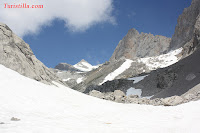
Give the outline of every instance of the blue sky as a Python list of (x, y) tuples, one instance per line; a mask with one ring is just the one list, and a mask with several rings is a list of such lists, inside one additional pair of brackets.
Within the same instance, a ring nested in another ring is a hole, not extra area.
[(177, 21), (178, 16), (182, 13), (183, 9), (191, 4), (191, 0), (114, 0), (112, 4), (113, 9), (111, 13), (115, 20), (115, 21), (111, 23), (106, 21), (94, 24), (85, 30), (81, 31), (73, 31), (65, 25), (65, 21), (61, 19), (55, 19), (48, 25), (44, 25), (40, 28), (39, 33), (35, 34), (26, 34), (23, 38), (30, 46), (38, 59), (42, 61), (46, 66), (50, 67), (54, 67), (61, 62), (65, 62), (71, 64), (75, 64), (82, 59), (86, 60), (90, 63), (94, 65), (108, 61), (115, 49), (118, 43), (127, 33), (129, 29), (134, 28), (140, 32), (151, 33), (155, 35), (161, 35), (169, 37), (173, 35)]

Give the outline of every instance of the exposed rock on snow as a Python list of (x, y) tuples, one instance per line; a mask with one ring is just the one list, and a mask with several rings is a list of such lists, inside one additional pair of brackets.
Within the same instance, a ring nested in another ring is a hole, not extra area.
[(13, 117), (12, 116), (11, 121), (20, 121), (20, 119)]
[(89, 95), (92, 96), (102, 99), (104, 99), (104, 94), (98, 91), (94, 90), (93, 90), (89, 92)]
[(127, 90), (129, 88), (133, 86), (133, 81), (124, 79), (115, 79), (117, 80), (109, 81), (108, 81), (101, 85), (100, 86), (96, 85), (92, 85), (88, 87), (87, 88), (84, 92), (84, 93), (88, 93), (93, 90), (96, 90), (102, 92), (114, 92), (116, 90), (120, 90), (124, 92), (124, 94)]
[[(142, 104), (158, 106), (175, 106), (180, 104), (185, 103), (189, 101), (194, 100), (195, 96), (193, 95), (188, 95), (184, 97), (176, 96), (169, 97), (162, 99), (164, 98), (158, 98), (150, 100), (150, 99), (145, 98), (141, 98), (137, 95), (132, 95), (126, 96), (125, 93), (119, 90), (115, 90), (114, 92), (104, 93), (103, 93), (99, 91), (94, 90), (90, 91), (89, 95), (92, 96), (102, 99), (108, 100), (120, 103), (127, 103)], [(198, 98), (200, 99), (200, 95)]]
[(162, 100), (164, 104), (164, 106), (173, 106), (177, 105), (181, 103), (183, 103), (184, 99), (178, 96), (174, 96), (172, 97), (166, 98)]
[(123, 92), (119, 90), (115, 90), (114, 93), (115, 101), (119, 103), (124, 103), (125, 101), (125, 96), (124, 92)]

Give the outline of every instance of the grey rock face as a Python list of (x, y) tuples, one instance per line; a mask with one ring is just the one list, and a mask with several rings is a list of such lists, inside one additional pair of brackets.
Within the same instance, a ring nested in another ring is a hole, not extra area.
[(52, 80), (58, 80), (58, 78), (41, 62), (37, 59), (30, 48), (28, 44), (27, 44), (20, 38), (12, 32), (12, 31), (7, 25), (0, 23), (0, 64), (1, 64), (25, 76), (45, 83), (50, 84)]
[(143, 33), (139, 34), (138, 30), (132, 29), (130, 30), (129, 30), (127, 35), (120, 41), (115, 50), (111, 58), (110, 57), (110, 61), (119, 60), (120, 58), (133, 59), (137, 58), (137, 57), (141, 58), (146, 57), (157, 56), (161, 54), (162, 54), (168, 50), (171, 39), (163, 36), (155, 36), (151, 34), (149, 34)]
[(168, 50), (173, 50), (178, 48), (183, 47), (182, 56), (182, 58), (184, 58), (191, 54), (197, 49), (200, 47), (200, 0), (193, 0), (191, 6), (185, 9), (184, 8), (183, 14), (179, 16), (178, 23), (176, 27), (174, 35), (173, 34), (172, 40), (170, 44), (170, 49)]
[(157, 82), (158, 80), (157, 87), (161, 89), (166, 89), (171, 87), (176, 79), (178, 78), (178, 76), (175, 72), (167, 71), (161, 74), (158, 74), (157, 77)]
[(71, 65), (66, 63), (62, 63), (58, 64), (56, 67), (55, 65), (55, 69), (56, 69), (64, 71), (68, 71), (73, 72), (73, 71), (78, 72), (82, 72), (78, 69), (77, 69)]
[(183, 10), (182, 16), (181, 14), (178, 19), (178, 23), (176, 27), (175, 32), (172, 38), (172, 40), (170, 44), (170, 49), (174, 49), (173, 50), (184, 46), (187, 42), (192, 43), (194, 42), (195, 34), (198, 32), (199, 35), (199, 24), (200, 6), (200, 0), (193, 0), (191, 6)]

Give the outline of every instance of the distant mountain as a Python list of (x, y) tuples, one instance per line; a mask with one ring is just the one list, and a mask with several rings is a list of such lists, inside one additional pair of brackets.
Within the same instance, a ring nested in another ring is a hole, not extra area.
[(57, 76), (70, 87), (72, 88), (77, 85), (83, 82), (84, 82), (84, 80), (88, 77), (88, 73), (89, 73), (93, 70), (99, 67), (101, 65), (95, 66), (93, 66), (83, 59), (81, 61), (74, 65), (72, 65), (65, 63), (61, 63), (56, 66), (55, 69), (51, 69), (55, 74)]
[(157, 56), (163, 54), (168, 50), (170, 43), (171, 39), (166, 37), (157, 35), (155, 36), (151, 34), (143, 33), (140, 34), (136, 29), (130, 29), (125, 37), (120, 41), (115, 50), (111, 58), (110, 57), (110, 61), (119, 60), (120, 58), (131, 59), (141, 58), (148, 57)]
[(98, 68), (98, 66), (93, 66), (83, 59), (81, 61), (74, 65), (75, 68), (81, 70), (79, 71), (87, 72), (92, 70)]
[(69, 71), (80, 72), (82, 71), (69, 64), (65, 63), (59, 63), (56, 67), (55, 65), (55, 69), (61, 70), (64, 71)]

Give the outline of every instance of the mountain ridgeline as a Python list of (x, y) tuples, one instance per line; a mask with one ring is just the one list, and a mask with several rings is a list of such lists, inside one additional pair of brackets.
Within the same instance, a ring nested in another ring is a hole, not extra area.
[(158, 56), (162, 54), (167, 52), (170, 44), (171, 39), (166, 37), (157, 35), (155, 36), (151, 34), (143, 33), (140, 34), (136, 29), (130, 29), (125, 37), (120, 41), (115, 50), (111, 58), (110, 57), (110, 61), (118, 60), (121, 58), (129, 59), (142, 58), (147, 57)]

